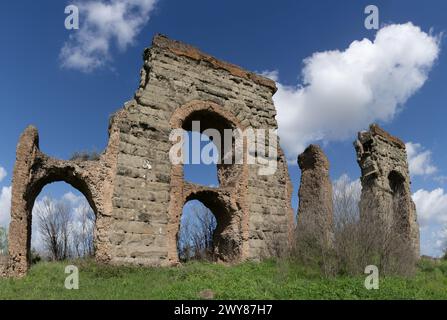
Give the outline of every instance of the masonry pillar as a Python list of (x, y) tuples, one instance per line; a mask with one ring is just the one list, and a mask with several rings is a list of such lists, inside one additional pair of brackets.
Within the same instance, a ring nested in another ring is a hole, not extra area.
[(333, 212), (332, 185), (329, 176), (329, 162), (326, 156), (320, 147), (316, 145), (310, 145), (298, 158), (298, 164), (302, 172), (299, 193), (298, 226), (298, 231), (303, 230), (310, 232), (324, 245), (331, 245), (333, 240)]

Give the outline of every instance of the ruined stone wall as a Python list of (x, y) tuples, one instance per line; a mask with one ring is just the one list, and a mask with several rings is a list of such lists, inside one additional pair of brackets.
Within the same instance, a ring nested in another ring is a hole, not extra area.
[(298, 226), (299, 232), (312, 233), (316, 240), (318, 240), (322, 246), (330, 247), (333, 243), (333, 210), (332, 185), (329, 175), (329, 162), (326, 156), (320, 147), (316, 145), (310, 145), (298, 158), (298, 164), (301, 170), (301, 180), (299, 192)]
[(140, 86), (133, 101), (126, 106), (126, 115), (120, 125), (120, 150), (114, 196), (114, 221), (112, 243), (112, 261), (164, 265), (178, 262), (176, 235), (179, 229), (181, 212), (185, 202), (196, 198), (216, 211), (226, 206), (225, 212), (214, 212), (218, 221), (229, 214), (232, 220), (220, 224), (229, 224), (223, 232), (224, 243), (220, 256), (223, 260), (258, 259), (263, 255), (270, 256), (274, 241), (279, 241), (282, 246), (287, 246), (293, 225), (293, 215), (290, 205), (290, 183), (284, 158), (281, 152), (277, 172), (271, 176), (258, 176), (257, 165), (225, 168), (219, 167), (220, 188), (211, 188), (184, 183), (182, 166), (172, 166), (167, 155), (172, 145), (168, 138), (172, 128), (189, 129), (191, 120), (201, 120), (202, 131), (211, 126), (206, 123), (216, 116), (218, 123), (227, 122), (226, 128), (277, 128), (272, 96), (276, 89), (274, 82), (207, 55), (192, 47), (157, 35), (153, 41), (152, 47), (145, 51)]
[(7, 275), (8, 269), (9, 258), (8, 256), (0, 255), (0, 277), (3, 277)]
[(97, 261), (110, 261), (110, 246), (109, 235), (112, 211), (111, 197), (114, 183), (115, 168), (117, 153), (117, 134), (113, 128), (110, 132), (110, 138), (108, 148), (97, 161), (84, 161), (80, 160), (70, 161), (61, 160), (50, 157), (42, 152), (39, 148), (39, 141), (38, 130), (30, 125), (21, 136), (17, 147), (15, 164), (12, 185), (11, 221), (9, 229), (9, 260), (8, 271), (11, 275), (18, 276), (24, 275), (27, 271), (29, 266), (31, 239), (32, 211), (36, 198), (46, 185), (54, 182), (63, 181), (71, 185), (85, 196), (96, 216), (95, 241)]
[(362, 190), (360, 205), (361, 218), (365, 220), (372, 219), (378, 219), (386, 225), (392, 226), (393, 230), (410, 244), (415, 256), (419, 257), (419, 230), (415, 205), (411, 197), (410, 178), (405, 144), (397, 138), (392, 136), (377, 125), (371, 125), (369, 131), (360, 132), (354, 144), (357, 152), (357, 160), (360, 166), (362, 174), (361, 180)]
[(139, 88), (134, 98), (112, 116), (109, 129), (110, 139), (106, 150), (98, 161), (65, 161), (52, 158), (39, 151), (37, 128), (30, 127), (22, 134), (17, 149), (17, 159), (14, 171), (12, 191), (12, 217), (10, 229), (10, 275), (23, 275), (28, 270), (31, 235), (31, 212), (36, 198), (45, 185), (57, 181), (65, 181), (83, 193), (96, 213), (95, 243), (97, 260), (112, 264), (169, 265), (178, 263), (177, 240), (182, 209), (186, 201), (194, 199), (202, 201), (216, 216), (218, 224), (215, 234), (216, 254), (219, 260), (232, 262), (247, 259), (258, 260), (272, 255), (279, 248), (289, 246), (294, 224), (290, 202), (292, 189), (284, 156), (280, 148), (277, 156), (278, 168), (273, 175), (260, 176), (258, 171), (262, 166), (258, 164), (218, 165), (219, 188), (212, 188), (183, 182), (183, 165), (171, 165), (169, 151), (173, 143), (169, 138), (172, 129), (181, 128), (189, 131), (193, 120), (201, 120), (202, 130), (215, 127), (220, 130), (252, 128), (277, 129), (272, 97), (276, 89), (273, 81), (207, 55), (188, 45), (157, 35), (153, 40), (152, 47), (145, 50)]

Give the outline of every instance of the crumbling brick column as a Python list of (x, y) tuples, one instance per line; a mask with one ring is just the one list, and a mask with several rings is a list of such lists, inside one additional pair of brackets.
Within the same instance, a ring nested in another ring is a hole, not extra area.
[(301, 179), (299, 193), (298, 226), (298, 232), (306, 232), (319, 241), (323, 246), (331, 246), (333, 242), (333, 210), (332, 185), (329, 175), (329, 162), (326, 156), (322, 150), (318, 145), (310, 145), (298, 158), (298, 164), (301, 170)]
[(360, 207), (361, 219), (368, 222), (380, 222), (383, 226), (382, 230), (387, 230), (389, 226), (393, 233), (401, 238), (404, 243), (408, 243), (415, 256), (419, 257), (420, 251), (419, 246), (419, 229), (415, 205), (411, 198), (410, 177), (405, 144), (399, 139), (389, 134), (377, 125), (373, 123), (367, 131), (360, 132), (357, 139), (354, 143), (357, 154), (357, 160), (362, 172), (361, 180), (362, 188)]

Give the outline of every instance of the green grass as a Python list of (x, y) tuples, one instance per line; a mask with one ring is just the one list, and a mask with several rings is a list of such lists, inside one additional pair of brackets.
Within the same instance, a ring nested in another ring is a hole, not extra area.
[[(343, 276), (331, 278), (321, 277), (318, 273), (289, 262), (266, 261), (261, 263), (244, 263), (234, 266), (227, 266), (200, 262), (189, 263), (179, 267), (159, 268), (118, 267), (98, 265), (91, 261), (75, 261), (54, 263), (42, 262), (32, 267), (28, 275), (21, 279), (0, 279), (0, 299), (198, 299), (201, 290), (210, 289), (215, 293), (215, 299), (447, 299), (447, 261), (437, 264), (423, 260), (419, 265), (417, 274), (411, 278), (395, 277), (380, 277), (380, 290), (367, 290), (364, 286), (364, 277), (353, 277)], [(80, 273), (79, 290), (68, 290), (64, 288), (65, 275), (64, 270), (67, 264), (77, 264)]]

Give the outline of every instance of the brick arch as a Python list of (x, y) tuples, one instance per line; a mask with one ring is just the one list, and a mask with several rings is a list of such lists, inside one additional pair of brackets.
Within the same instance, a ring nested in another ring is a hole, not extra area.
[(88, 201), (96, 216), (95, 236), (96, 258), (101, 261), (107, 261), (107, 243), (100, 240), (107, 228), (107, 221), (106, 216), (110, 214), (110, 205), (106, 199), (111, 194), (106, 185), (111, 182), (111, 175), (107, 168), (114, 157), (112, 145), (116, 143), (115, 133), (111, 133), (111, 137), (108, 148), (98, 161), (68, 161), (51, 158), (39, 150), (39, 138), (37, 129), (31, 126), (24, 131), (20, 138), (17, 149), (17, 157), (13, 175), (10, 230), (9, 235), (9, 274), (20, 276), (26, 274), (30, 264), (31, 228), (32, 218), (32, 210), (37, 197), (45, 186), (54, 182), (65, 182), (82, 193)]
[(41, 154), (43, 168), (41, 167), (33, 174), (38, 177), (28, 183), (25, 193), (25, 197), (27, 204), (27, 208), (33, 208), (35, 200), (41, 192), (45, 186), (57, 182), (65, 182), (83, 194), (96, 215), (97, 213), (97, 200), (91, 191), (93, 183), (89, 178), (84, 169), (74, 166), (67, 161), (60, 161), (44, 156), (46, 155)]
[[(184, 128), (191, 117), (210, 115), (216, 118), (224, 119), (227, 126), (244, 129), (242, 124), (258, 129), (277, 129), (276, 114), (272, 96), (276, 89), (273, 81), (212, 57), (189, 45), (158, 35), (153, 40), (152, 47), (145, 50), (143, 67), (140, 76), (140, 85), (132, 100), (125, 103), (123, 107), (112, 115), (109, 130), (109, 145), (99, 161), (94, 163), (69, 163), (82, 178), (69, 181), (94, 199), (97, 213), (96, 228), (96, 259), (104, 263), (155, 266), (171, 265), (178, 262), (176, 237), (181, 212), (189, 186), (183, 180), (183, 167), (170, 163), (169, 154), (170, 147), (169, 132), (171, 128)], [(240, 172), (228, 170), (216, 192), (221, 196), (226, 195), (225, 205), (230, 205), (237, 224), (241, 251), (238, 260), (248, 259), (257, 261), (275, 254), (278, 242), (286, 246), (291, 244), (294, 221), (290, 200), (292, 191), (286, 160), (280, 146), (278, 149), (277, 170), (268, 175), (261, 174), (262, 164), (243, 165)], [(11, 252), (9, 274), (13, 276), (22, 276), (27, 272), (26, 247), (26, 224), (22, 220), (27, 218), (25, 194), (30, 177), (39, 166), (40, 152), (37, 146), (37, 130), (29, 127), (22, 136), (17, 149), (17, 161), (14, 171), (12, 213), (10, 232)], [(38, 193), (41, 185), (60, 177), (58, 173), (38, 183), (30, 194)], [(64, 174), (72, 175), (71, 171), (67, 169)]]
[(185, 124), (189, 119), (190, 116), (196, 112), (208, 112), (217, 115), (229, 123), (233, 129), (239, 128), (242, 129), (246, 129), (239, 121), (231, 112), (226, 110), (220, 105), (216, 103), (211, 101), (193, 100), (180, 107), (176, 109), (172, 115), (170, 120), (170, 124), (172, 129), (178, 129), (182, 128), (186, 130), (185, 128)]
[[(190, 200), (199, 200), (215, 214), (218, 225), (215, 232), (216, 238), (215, 253), (219, 261), (237, 262), (246, 258), (248, 245), (248, 227), (249, 215), (246, 202), (248, 179), (248, 167), (246, 163), (246, 157), (245, 152), (243, 164), (217, 164), (220, 188), (209, 188), (185, 182), (183, 176), (183, 165), (171, 165), (171, 180), (169, 214), (170, 220), (168, 227), (168, 258), (171, 263), (178, 263), (177, 241), (182, 210), (185, 203)], [(244, 129), (237, 118), (229, 111), (214, 102), (194, 100), (174, 110), (169, 123), (172, 129), (178, 129), (191, 130), (191, 122), (195, 120), (201, 120), (201, 131), (208, 129), (217, 129), (223, 138), (223, 129)]]
[(189, 184), (185, 189), (185, 196), (184, 205), (189, 201), (194, 200), (198, 200), (213, 213), (217, 221), (217, 225), (213, 235), (214, 252), (215, 258), (218, 261), (230, 262), (239, 260), (242, 248), (242, 235), (241, 231), (240, 218), (237, 214), (238, 208), (231, 200), (231, 193), (226, 190), (213, 189), (209, 188), (198, 188)]

